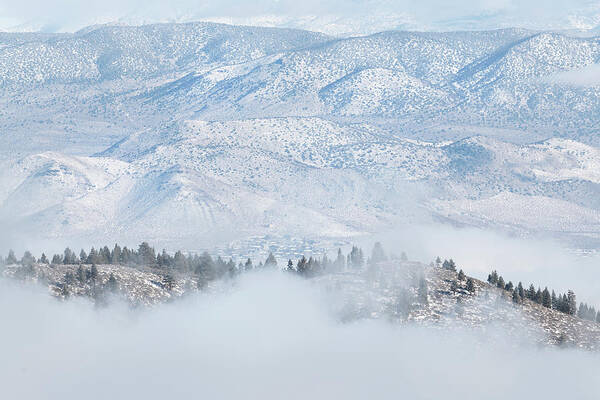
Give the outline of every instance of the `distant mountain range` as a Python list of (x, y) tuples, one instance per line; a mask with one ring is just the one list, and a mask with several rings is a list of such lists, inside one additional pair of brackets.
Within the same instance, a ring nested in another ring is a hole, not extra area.
[(522, 232), (544, 232), (568, 237), (585, 246), (596, 246), (600, 237), (600, 127), (600, 87), (594, 75), (600, 62), (600, 37), (517, 29), (445, 33), (383, 32), (368, 36), (341, 38), (300, 30), (234, 26), (208, 23), (139, 26), (98, 26), (74, 34), (0, 33), (0, 164), (0, 222), (18, 237), (38, 237), (45, 240), (71, 237), (174, 242), (208, 239), (217, 234), (239, 237), (266, 233), (318, 237), (347, 237), (384, 229), (399, 223), (438, 222), (494, 227)]

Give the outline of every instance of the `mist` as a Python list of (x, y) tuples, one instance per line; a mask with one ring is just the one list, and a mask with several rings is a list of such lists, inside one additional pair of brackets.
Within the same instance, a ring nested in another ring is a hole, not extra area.
[(375, 240), (380, 240), (388, 251), (398, 254), (402, 251), (406, 251), (410, 258), (428, 263), (437, 257), (454, 259), (458, 265), (466, 274), (485, 281), (489, 273), (494, 269), (507, 281), (511, 281), (515, 284), (520, 281), (527, 286), (532, 283), (537, 287), (553, 289), (564, 292), (572, 288), (578, 296), (579, 301), (600, 305), (600, 255), (597, 251), (585, 252), (558, 238), (517, 235), (497, 230), (472, 227), (460, 228), (437, 224), (400, 227), (389, 232), (376, 235), (363, 243), (366, 248)]
[(526, 1), (500, 0), (469, 1), (461, 0), (450, 2), (428, 0), (416, 3), (409, 1), (365, 0), (345, 1), (337, 0), (296, 2), (289, 0), (262, 0), (258, 1), (228, 0), (218, 2), (181, 0), (167, 2), (130, 0), (118, 1), (113, 0), (84, 2), (72, 0), (56, 0), (50, 1), (28, 0), (18, 2), (2, 0), (0, 4), (0, 28), (7, 28), (31, 25), (35, 28), (47, 31), (73, 31), (90, 24), (117, 21), (128, 23), (179, 22), (220, 18), (233, 18), (232, 22), (249, 22), (250, 17), (262, 17), (263, 23), (268, 25), (290, 19), (336, 16), (330, 23), (340, 23), (339, 18), (375, 18), (382, 23), (390, 17), (395, 21), (389, 27), (424, 30), (452, 26), (456, 29), (472, 29), (515, 25), (524, 27), (545, 28), (593, 28), (598, 22), (592, 14), (599, 9), (594, 3), (584, 0), (556, 0), (552, 1), (530, 0)]
[(493, 341), (469, 331), (394, 325), (383, 321), (365, 321), (343, 324), (338, 322), (332, 309), (330, 296), (308, 281), (282, 274), (262, 272), (245, 276), (231, 286), (211, 294), (199, 294), (167, 304), (135, 311), (117, 303), (99, 310), (83, 300), (56, 301), (40, 288), (0, 280), (0, 314), (5, 322), (0, 332), (0, 373), (5, 398), (31, 399), (182, 398), (292, 398), (331, 398), (498, 399), (513, 395), (550, 399), (571, 397), (576, 393), (577, 399), (598, 399), (600, 389), (595, 382), (600, 370), (598, 354), (502, 343), (500, 331)]

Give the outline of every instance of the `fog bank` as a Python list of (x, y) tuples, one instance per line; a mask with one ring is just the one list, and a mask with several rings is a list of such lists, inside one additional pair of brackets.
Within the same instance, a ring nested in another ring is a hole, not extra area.
[(520, 347), (510, 343), (491, 343), (469, 332), (457, 330), (445, 331), (414, 327), (403, 327), (380, 321), (366, 321), (348, 324), (338, 323), (327, 305), (328, 298), (308, 281), (277, 273), (259, 273), (246, 276), (223, 294), (198, 295), (150, 309), (132, 311), (118, 304), (98, 311), (82, 299), (62, 302), (51, 299), (44, 290), (0, 280), (0, 314), (4, 322), (0, 335), (0, 369), (5, 397), (18, 399), (197, 398), (328, 399), (333, 398), (498, 399), (517, 394), (534, 398), (557, 399), (577, 394), (577, 399), (598, 399), (600, 390), (595, 382), (600, 373), (600, 357), (596, 354), (573, 351)]

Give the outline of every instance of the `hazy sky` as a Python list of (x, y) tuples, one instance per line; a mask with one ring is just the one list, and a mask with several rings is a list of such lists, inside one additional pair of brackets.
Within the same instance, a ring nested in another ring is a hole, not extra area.
[[(485, 0), (478, 1), (456, 0), (450, 2), (439, 0), (422, 0), (418, 2), (410, 0), (251, 0), (232, 0), (210, 1), (175, 0), (167, 2), (156, 0), (92, 0), (88, 1), (72, 0), (21, 0), (0, 0), (0, 29), (41, 29), (51, 31), (75, 30), (89, 24), (119, 20), (128, 23), (138, 23), (197, 20), (211, 18), (230, 18), (234, 22), (259, 23), (267, 25), (284, 25), (326, 30), (338, 29), (360, 30), (372, 26), (386, 28), (428, 29), (461, 28), (470, 29), (509, 26), (591, 28), (600, 24), (600, 6), (597, 1), (581, 0)], [(260, 16), (271, 16), (258, 22), (247, 19)], [(308, 16), (315, 16), (321, 18), (302, 18)]]

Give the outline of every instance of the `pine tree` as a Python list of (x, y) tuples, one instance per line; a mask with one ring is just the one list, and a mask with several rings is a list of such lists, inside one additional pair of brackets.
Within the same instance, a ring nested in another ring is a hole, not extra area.
[(86, 263), (87, 261), (88, 256), (85, 251), (84, 249), (81, 249), (79, 257), (81, 263)]
[(502, 276), (500, 276), (499, 278), (498, 276), (497, 287), (503, 289), (505, 288), (505, 284), (504, 280)]
[(92, 248), (91, 248), (86, 261), (87, 264), (94, 264), (99, 261), (97, 252), (93, 246)]
[(535, 298), (534, 299), (537, 304), (542, 304), (542, 292), (539, 286), (535, 294)]
[(170, 274), (168, 273), (164, 275), (162, 279), (162, 284), (165, 289), (170, 292), (174, 288), (175, 284), (175, 280), (173, 276)]
[(525, 298), (525, 292), (524, 288), (521, 281), (520, 283), (519, 281), (517, 288), (519, 296), (521, 300)]
[(373, 247), (371, 256), (370, 261), (371, 263), (375, 264), (377, 263), (386, 261), (387, 259), (386, 255), (380, 242), (376, 242)]
[(444, 260), (442, 267), (445, 269), (456, 272), (456, 265), (452, 258), (449, 260)]
[(567, 313), (571, 315), (575, 315), (577, 309), (576, 302), (576, 297), (574, 292), (570, 290), (569, 290), (567, 294)]
[(436, 257), (435, 263), (436, 267), (440, 268), (438, 267), (440, 267), (442, 262), (440, 257), (438, 257), (440, 256)]
[(542, 293), (542, 305), (547, 308), (551, 308), (552, 306), (552, 299), (549, 291), (547, 287), (546, 287)]
[(95, 264), (92, 264), (90, 271), (90, 277), (91, 281), (95, 284), (96, 280), (98, 276), (98, 270)]
[(116, 279), (113, 274), (114, 273), (110, 273), (109, 280), (108, 278), (107, 285), (107, 289), (112, 293), (116, 293), (118, 289), (118, 284)]
[(67, 247), (64, 251), (63, 260), (63, 264), (68, 265), (72, 265), (77, 263), (77, 258), (75, 254), (71, 249)]
[(467, 281), (466, 289), (471, 293), (474, 293), (475, 291), (475, 287), (474, 282), (472, 278), (468, 278)]
[(31, 266), (35, 263), (35, 259), (31, 253), (32, 252), (26, 251), (25, 252), (21, 260), (21, 264), (24, 266)]
[(343, 271), (345, 268), (345, 259), (342, 253), (341, 248), (338, 248), (337, 259), (336, 257), (335, 265), (335, 269), (338, 271)]
[(244, 265), (244, 269), (245, 271), (249, 271), (253, 269), (253, 264), (251, 259), (249, 257)]
[(556, 294), (554, 290), (552, 290), (551, 299), (551, 308), (556, 310), (557, 308), (558, 310), (558, 300)]
[(450, 286), (450, 288), (451, 292), (455, 293), (458, 289), (458, 285), (456, 281), (452, 280)]
[(45, 264), (49, 264), (49, 261), (46, 255), (44, 254), (46, 253), (42, 253), (42, 255), (40, 259), (40, 263)]
[(304, 255), (300, 260), (298, 260), (296, 270), (300, 275), (306, 275), (307, 271), (307, 260)]
[(147, 242), (142, 242), (138, 248), (138, 263), (145, 265), (156, 265), (156, 257), (154, 248), (151, 248)]
[(203, 280), (207, 282), (215, 279), (216, 275), (216, 267), (214, 262), (208, 252), (205, 251), (200, 257), (198, 261), (198, 264), (195, 270), (196, 275), (200, 276)]
[(85, 273), (82, 266), (83, 265), (79, 265), (78, 270), (77, 268), (76, 276), (80, 284), (84, 284), (85, 280)]
[(62, 264), (62, 256), (58, 254), (55, 254), (52, 259), (51, 264), (54, 265)]
[(535, 288), (533, 284), (530, 284), (530, 286), (528, 290), (527, 289), (526, 297), (531, 300), (534, 301), (535, 301), (535, 298), (536, 292)]
[(74, 281), (74, 277), (72, 273), (73, 272), (68, 271), (66, 274), (65, 272), (64, 281), (66, 285), (71, 285)]
[(111, 263), (115, 265), (116, 265), (120, 264), (122, 256), (121, 257), (122, 252), (121, 247), (116, 243), (115, 242), (111, 255)]
[(512, 301), (517, 304), (521, 303), (521, 297), (520, 297), (518, 289), (514, 289), (512, 293)]
[(600, 309), (598, 312), (597, 310), (596, 318), (596, 322), (599, 323), (600, 323)]
[(271, 252), (265, 261), (265, 267), (272, 268), (276, 268), (277, 266), (277, 262), (272, 252)]
[(488, 276), (488, 282), (492, 285), (497, 285), (498, 281), (498, 275), (497, 271), (493, 270)]
[(289, 259), (288, 262), (287, 266), (287, 270), (288, 272), (292, 272), (295, 271), (293, 265), (293, 263), (291, 259)]
[(458, 274), (458, 280), (461, 281), (465, 280), (466, 277), (462, 269), (461, 269)]
[(14, 251), (11, 249), (10, 249), (6, 260), (6, 264), (9, 265), (17, 264), (17, 260)]

